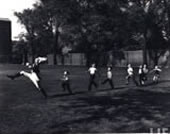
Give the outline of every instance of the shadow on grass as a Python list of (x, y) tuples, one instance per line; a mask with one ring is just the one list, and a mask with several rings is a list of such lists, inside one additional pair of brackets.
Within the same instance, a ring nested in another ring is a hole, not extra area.
[(158, 83), (156, 83), (152, 81), (153, 82), (148, 82), (148, 83), (142, 86), (143, 87), (151, 86), (156, 85), (162, 84), (165, 83), (170, 82), (170, 80), (162, 80), (158, 81)]
[(73, 94), (67, 93), (59, 94), (49, 95), (50, 98), (55, 98), (60, 97), (71, 96), (83, 94), (87, 93), (87, 91), (79, 91), (77, 92), (73, 92)]
[[(166, 117), (166, 114), (170, 109), (168, 101), (170, 97), (170, 95), (162, 93), (157, 93), (135, 90), (131, 90), (125, 93), (127, 94), (122, 94), (111, 96), (106, 95), (104, 96), (88, 96), (76, 98), (77, 102), (81, 102), (82, 105), (77, 104), (73, 101), (67, 108), (73, 111), (75, 118), (67, 119), (61, 122), (57, 122), (48, 126), (52, 129), (57, 127), (56, 132), (62, 131), (63, 132), (70, 132), (72, 131), (68, 128), (72, 126), (76, 127), (76, 132), (99, 132), (103, 132), (102, 128), (106, 128), (109, 132), (143, 132), (150, 129), (147, 127), (158, 127), (159, 123), (156, 122), (160, 121), (162, 123), (162, 119)], [(97, 129), (96, 131), (92, 130), (95, 126)], [(84, 125), (86, 126), (84, 129)]]
[(103, 89), (88, 91), (89, 90), (85, 91), (79, 91), (73, 92), (73, 94), (66, 93), (60, 94), (49, 95), (49, 98), (55, 98), (60, 97), (71, 96), (85, 94), (91, 93), (102, 92), (113, 91), (127, 88), (124, 86), (125, 87), (121, 86), (123, 87), (117, 87), (113, 89), (109, 88), (107, 89)]
[(99, 89), (95, 91), (97, 92), (110, 91), (111, 89), (111, 91), (123, 89), (127, 88), (127, 86), (121, 86), (117, 87), (112, 88), (114, 89), (111, 88)]

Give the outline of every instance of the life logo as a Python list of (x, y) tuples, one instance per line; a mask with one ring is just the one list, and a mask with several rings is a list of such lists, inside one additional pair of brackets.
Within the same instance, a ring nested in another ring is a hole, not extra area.
[(170, 129), (168, 128), (150, 128), (150, 134), (170, 134)]

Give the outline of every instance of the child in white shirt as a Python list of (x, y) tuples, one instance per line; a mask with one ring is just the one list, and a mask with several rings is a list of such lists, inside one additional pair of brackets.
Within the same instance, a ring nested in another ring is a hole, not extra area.
[(88, 71), (90, 75), (89, 81), (88, 90), (91, 91), (92, 87), (93, 84), (97, 89), (98, 86), (96, 82), (95, 81), (95, 76), (97, 71), (97, 67), (96, 69), (95, 64), (91, 64), (93, 65), (90, 67)]
[(137, 87), (138, 85), (138, 84), (136, 80), (135, 81), (135, 77), (133, 69), (131, 66), (131, 64), (128, 64), (127, 73), (129, 75), (126, 76), (127, 84), (126, 82), (127, 86), (129, 83), (129, 81), (131, 78), (136, 85)]
[(112, 78), (113, 77), (112, 74), (112, 67), (108, 67), (107, 72), (107, 78), (101, 83), (104, 84), (108, 82), (113, 90), (114, 88), (114, 86)]

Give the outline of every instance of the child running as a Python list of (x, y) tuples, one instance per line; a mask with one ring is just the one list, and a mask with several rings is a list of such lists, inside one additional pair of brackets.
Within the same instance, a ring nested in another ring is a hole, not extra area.
[(139, 83), (141, 87), (142, 85), (143, 87), (144, 83), (143, 77), (144, 78), (143, 66), (141, 65), (140, 64), (138, 72), (139, 76)]
[(88, 90), (91, 91), (92, 89), (92, 85), (94, 85), (97, 89), (98, 86), (96, 82), (95, 83), (95, 78), (97, 70), (97, 67), (96, 69), (95, 64), (92, 64), (92, 65), (89, 69), (88, 71), (90, 75), (89, 81)]
[(71, 89), (70, 86), (70, 82), (69, 75), (70, 73), (68, 71), (64, 71), (62, 81), (62, 85), (63, 91), (67, 90), (70, 94), (73, 94)]
[(14, 79), (19, 77), (24, 76), (30, 79), (38, 90), (39, 91), (43, 94), (46, 99), (47, 97), (47, 95), (45, 91), (41, 86), (40, 82), (40, 78), (39, 74), (40, 72), (39, 67), (40, 63), (42, 63), (48, 60), (47, 59), (46, 57), (37, 57), (32, 65), (28, 63), (26, 65), (30, 70), (30, 72), (22, 71), (19, 72), (13, 75), (8, 75), (6, 76), (12, 80), (14, 80)]
[(126, 81), (127, 86), (129, 84), (129, 80), (132, 79), (136, 86), (138, 86), (138, 84), (136, 80), (135, 81), (135, 77), (133, 69), (131, 66), (131, 64), (128, 64), (127, 73), (128, 75), (126, 77), (127, 83)]
[(143, 67), (143, 81), (145, 85), (145, 81), (147, 81), (147, 77), (149, 70), (150, 69), (148, 69), (146, 64), (144, 64)]
[(101, 83), (104, 84), (108, 82), (110, 85), (112, 90), (113, 88), (114, 90), (114, 86), (112, 78), (113, 77), (112, 74), (112, 67), (108, 67), (107, 70), (107, 78)]
[(162, 70), (156, 65), (152, 71), (151, 69), (151, 74), (153, 72), (154, 73), (153, 80), (154, 83), (158, 83), (158, 81), (160, 78), (160, 73)]

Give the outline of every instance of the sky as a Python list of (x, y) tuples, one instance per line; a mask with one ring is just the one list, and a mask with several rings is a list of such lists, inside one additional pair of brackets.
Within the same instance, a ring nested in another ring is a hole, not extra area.
[(17, 17), (16, 18), (13, 14), (15, 11), (20, 12), (24, 10), (22, 9), (31, 8), (33, 7), (31, 6), (35, 3), (36, 3), (37, 0), (1, 0), (0, 7), (0, 18), (9, 18), (7, 19), (11, 20), (12, 24), (12, 38), (13, 40), (17, 39), (14, 37), (17, 37), (20, 33), (25, 31), (23, 26), (19, 23), (18, 24)]

